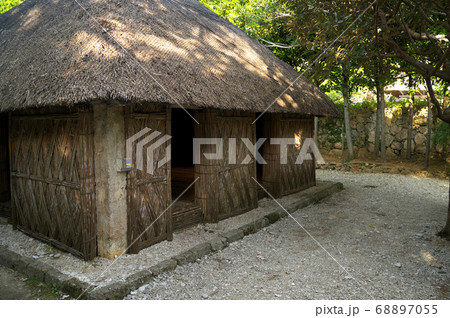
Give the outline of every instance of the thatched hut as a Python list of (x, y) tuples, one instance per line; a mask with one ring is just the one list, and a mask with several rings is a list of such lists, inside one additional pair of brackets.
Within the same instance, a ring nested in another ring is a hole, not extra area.
[[(194, 0), (178, 1), (104, 1), (84, 0), (80, 2), (55, 0), (29, 0), (0, 17), (0, 200), (11, 201), (13, 224), (22, 231), (86, 259), (97, 256), (114, 257), (132, 243), (131, 253), (171, 237), (174, 230), (200, 222), (214, 222), (255, 208), (258, 203), (258, 189), (251, 177), (258, 178), (277, 197), (315, 185), (315, 169), (312, 161), (299, 166), (294, 163), (298, 148), (292, 147), (287, 165), (280, 165), (277, 145), (264, 145), (263, 156), (269, 164), (257, 165), (254, 159), (241, 165), (248, 152), (244, 145), (238, 144), (236, 165), (224, 160), (204, 160), (194, 166), (192, 159), (192, 138), (224, 138), (225, 159), (230, 138), (249, 138), (254, 144), (257, 137), (297, 137), (300, 141), (313, 135), (313, 116), (337, 116), (338, 112), (334, 104), (303, 76), (281, 97), (277, 98), (299, 75), (259, 43)], [(126, 156), (126, 141), (146, 128), (171, 136), (172, 162), (161, 166), (155, 164), (167, 154), (164, 146), (155, 150), (153, 175), (137, 169), (134, 154), (132, 171), (120, 171), (119, 165)], [(198, 182), (169, 210), (172, 200), (198, 176)], [(262, 119), (253, 124), (257, 115), (277, 100)], [(203, 146), (201, 152), (213, 152), (210, 146)]]

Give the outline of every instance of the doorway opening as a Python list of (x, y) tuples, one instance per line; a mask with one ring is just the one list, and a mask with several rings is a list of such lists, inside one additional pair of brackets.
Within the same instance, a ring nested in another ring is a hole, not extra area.
[[(184, 109), (172, 108), (172, 120), (171, 159), (171, 182), (172, 200), (176, 199), (195, 181), (195, 173), (193, 157), (194, 122)], [(195, 185), (193, 185), (175, 202), (172, 208), (173, 222), (173, 229), (177, 230), (203, 222), (203, 215), (200, 207), (195, 204)], [(193, 114), (192, 110), (187, 110), (192, 116)]]
[(9, 143), (8, 120), (8, 114), (0, 114), (0, 217), (10, 219), (11, 215), (11, 202), (10, 179), (10, 173), (9, 150)]

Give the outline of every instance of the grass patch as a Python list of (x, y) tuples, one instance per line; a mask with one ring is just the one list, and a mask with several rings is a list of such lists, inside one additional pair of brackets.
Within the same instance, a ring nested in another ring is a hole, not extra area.
[(52, 300), (59, 300), (61, 299), (61, 295), (59, 292), (59, 286), (56, 284), (45, 284), (35, 277), (32, 277), (25, 280), (25, 284), (35, 293), (35, 295), (41, 299)]

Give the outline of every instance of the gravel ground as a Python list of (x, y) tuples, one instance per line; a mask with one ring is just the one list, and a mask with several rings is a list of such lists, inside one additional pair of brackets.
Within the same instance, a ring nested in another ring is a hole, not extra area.
[[(157, 264), (162, 261), (177, 255), (184, 251), (214, 238), (219, 234), (239, 227), (260, 218), (278, 208), (277, 204), (269, 199), (260, 200), (258, 208), (241, 215), (221, 221), (216, 224), (199, 225), (174, 233), (174, 238), (172, 242), (165, 241), (142, 250), (137, 254), (125, 254), (110, 267), (108, 266), (114, 261), (99, 257), (87, 262), (77, 258), (70, 254), (58, 250), (26, 235), (19, 231), (14, 231), (11, 225), (0, 225), (0, 244), (21, 255), (37, 259), (54, 267), (64, 273), (96, 286), (104, 286), (115, 282), (122, 281), (128, 276)], [(282, 204), (287, 205), (293, 202), (300, 195), (294, 194), (281, 199)]]
[[(257, 233), (232, 244), (223, 251), (205, 257), (195, 263), (179, 267), (175, 271), (161, 275), (152, 282), (131, 293), (125, 299), (371, 299), (450, 299), (450, 243), (433, 235), (445, 224), (448, 200), (448, 181), (384, 174), (357, 174), (332, 171), (317, 171), (318, 179), (343, 182), (345, 190), (317, 204), (296, 212), (293, 216), (331, 255), (326, 252), (290, 218), (285, 218)], [(344, 267), (345, 272), (332, 258)]]

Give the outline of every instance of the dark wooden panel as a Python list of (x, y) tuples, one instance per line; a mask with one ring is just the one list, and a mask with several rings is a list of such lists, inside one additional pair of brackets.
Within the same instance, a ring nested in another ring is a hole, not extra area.
[(263, 175), (262, 182), (265, 188), (276, 198), (303, 190), (315, 185), (315, 162), (312, 160), (305, 161), (301, 164), (296, 164), (299, 153), (305, 139), (308, 138), (313, 138), (313, 134), (314, 124), (313, 119), (296, 117), (277, 114), (264, 115), (264, 137), (269, 138), (292, 138), (296, 140), (296, 145), (288, 145), (288, 157), (287, 164), (280, 164), (280, 145), (271, 145), (267, 142), (263, 149), (264, 157), (268, 164), (263, 166)]
[(81, 188), (80, 199), (81, 210), (83, 214), (83, 248), (82, 253), (85, 259), (93, 259), (97, 254), (97, 217), (96, 210), (95, 187), (94, 133), (93, 112), (91, 107), (79, 107), (79, 119), (78, 123), (79, 131), (78, 153), (80, 158), (79, 179)]
[(64, 114), (46, 117), (41, 114), (36, 118), (31, 115), (18, 117), (12, 116), (10, 135), (11, 150), (12, 202), (13, 219), (18, 228), (31, 235), (86, 259), (92, 259), (96, 254), (96, 219), (94, 202), (95, 198), (95, 191), (93, 153), (92, 112), (88, 107), (82, 107), (80, 113), (69, 118)]
[[(136, 143), (134, 143), (133, 158), (133, 169), (128, 174), (127, 180), (128, 214), (128, 242), (131, 246), (129, 250), (130, 253), (137, 253), (141, 249), (166, 239), (170, 239), (172, 232), (172, 222), (171, 209), (168, 209), (171, 202), (170, 179), (170, 163), (158, 168), (155, 167), (153, 174), (147, 173), (147, 161), (144, 159), (144, 171), (141, 171), (136, 168)], [(161, 113), (161, 108), (152, 107), (152, 105), (141, 105), (137, 108), (133, 107), (127, 107), (126, 132), (127, 139), (145, 128), (149, 128), (153, 131), (159, 131), (161, 134), (158, 138), (165, 134), (170, 134), (170, 115), (168, 111)], [(167, 143), (154, 151), (153, 155), (155, 164), (166, 155), (165, 150)], [(151, 142), (144, 146), (144, 153), (152, 143)]]
[(288, 118), (286, 119), (282, 119), (282, 135), (287, 138), (294, 138), (296, 141), (296, 145), (292, 145), (288, 147), (288, 163), (285, 165), (281, 165), (280, 177), (281, 183), (281, 191), (282, 195), (285, 195), (300, 191), (315, 185), (315, 164), (314, 160), (307, 160), (300, 164), (295, 163), (306, 138), (313, 138), (314, 123), (312, 119), (294, 119)]
[(278, 198), (281, 196), (280, 172), (281, 168), (280, 163), (280, 147), (277, 145), (269, 143), (271, 138), (280, 138), (282, 135), (281, 118), (281, 114), (266, 114), (261, 118), (259, 124), (263, 124), (263, 136), (261, 137), (267, 138), (262, 150), (263, 156), (267, 164), (262, 166), (262, 185), (273, 197)]
[(201, 223), (203, 220), (203, 216), (201, 208), (193, 204), (184, 206), (182, 203), (179, 210), (175, 210), (176, 207), (174, 207), (173, 216), (173, 227), (174, 231), (189, 227)]
[(10, 173), (9, 164), (8, 127), (8, 114), (0, 114), (0, 202), (8, 201), (10, 198), (10, 180), (9, 171)]

